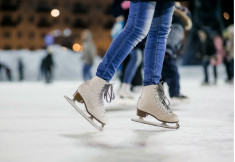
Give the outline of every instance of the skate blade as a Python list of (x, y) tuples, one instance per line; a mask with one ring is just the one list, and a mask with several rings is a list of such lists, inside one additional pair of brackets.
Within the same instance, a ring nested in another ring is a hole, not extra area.
[(165, 128), (174, 129), (178, 129), (180, 127), (178, 123), (176, 123), (176, 126), (171, 126), (167, 124), (164, 122), (160, 124), (157, 123), (144, 120), (141, 116), (139, 119), (133, 119), (135, 118), (131, 119), (132, 121), (141, 123), (151, 125)]
[(102, 131), (104, 126), (103, 123), (101, 127), (100, 125), (100, 127), (95, 124), (93, 120), (93, 117), (89, 117), (80, 109), (76, 106), (75, 101), (66, 96), (63, 97), (79, 112), (87, 121), (97, 129), (100, 131)]

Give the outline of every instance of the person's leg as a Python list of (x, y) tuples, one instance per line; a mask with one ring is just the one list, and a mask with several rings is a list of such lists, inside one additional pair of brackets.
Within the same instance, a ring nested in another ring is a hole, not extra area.
[(131, 84), (133, 78), (138, 67), (141, 62), (142, 57), (141, 50), (137, 48), (134, 48), (131, 52), (129, 61), (125, 70), (124, 75), (123, 82), (129, 84)]
[(83, 69), (83, 79), (86, 81), (90, 79), (91, 79), (91, 75), (90, 71), (91, 65), (87, 64), (84, 64)]
[(226, 68), (226, 71), (228, 76), (227, 81), (232, 81), (232, 80), (234, 76), (234, 59), (232, 59), (230, 60), (225, 58), (226, 62), (225, 64)]
[(175, 61), (173, 57), (169, 55), (166, 55), (169, 57), (165, 57), (162, 71), (162, 75), (167, 84), (169, 88), (169, 93), (170, 97), (179, 96), (180, 94), (180, 86), (179, 81), (180, 77), (179, 79), (178, 67), (176, 65)]
[(229, 62), (227, 58), (225, 57), (223, 61), (223, 63), (224, 63), (227, 76), (227, 81), (230, 81), (231, 79), (231, 75)]
[(138, 48), (134, 48), (131, 52), (130, 57), (124, 72), (124, 76), (123, 81), (121, 85), (120, 91), (119, 93), (121, 98), (130, 98), (130, 99), (134, 98), (134, 93), (131, 92), (131, 83), (138, 67), (141, 62), (142, 57), (141, 50)]
[[(141, 122), (147, 124), (150, 122), (146, 122), (142, 119), (149, 114), (154, 117), (160, 121), (163, 121), (163, 124), (159, 126), (170, 128), (175, 128), (175, 129), (179, 128), (179, 123), (178, 125), (179, 120), (177, 115), (172, 112), (169, 106), (169, 99), (167, 103), (167, 98), (164, 92), (164, 88), (162, 86), (159, 82), (161, 78), (161, 74), (162, 68), (166, 47), (166, 42), (170, 29), (174, 7), (174, 2), (162, 1), (158, 1), (156, 5), (155, 13), (152, 22), (150, 30), (148, 34), (147, 43), (145, 49), (144, 82), (144, 86), (142, 90), (141, 96), (139, 98), (137, 105), (137, 114), (140, 118), (133, 121)], [(176, 125), (171, 127), (165, 123), (175, 123)]]
[(138, 66), (135, 74), (133, 78), (131, 83), (133, 87), (134, 85), (134, 87), (137, 86), (142, 86), (143, 80), (142, 73), (143, 65), (142, 60), (139, 66)]
[(89, 81), (92, 77), (91, 71), (92, 65), (90, 63), (87, 68), (88, 68), (87, 71), (88, 74), (87, 75)]
[(232, 59), (229, 61), (230, 67), (230, 71), (231, 79), (234, 79), (234, 59)]
[(204, 83), (209, 83), (208, 69), (209, 61), (208, 60), (204, 60), (202, 63), (204, 74)]
[(84, 64), (83, 67), (83, 78), (85, 82), (86, 80), (86, 64)]
[(129, 61), (130, 57), (130, 55), (128, 55), (124, 60), (121, 65), (118, 69), (118, 71), (120, 67), (121, 71), (120, 74), (120, 78), (121, 84), (123, 82), (124, 78), (125, 71)]
[(143, 68), (143, 49), (139, 49), (141, 50), (141, 55), (142, 53), (141, 57), (141, 61), (137, 68), (137, 69), (134, 76), (133, 77), (131, 84), (132, 86), (132, 91), (136, 93), (141, 91), (142, 90), (143, 82), (143, 75), (142, 77), (143, 71), (142, 72)]
[(217, 66), (215, 64), (213, 67), (214, 81), (215, 85), (217, 82)]
[(98, 67), (96, 75), (101, 78), (109, 82), (113, 76), (116, 70), (122, 62), (131, 51), (141, 40), (145, 38), (149, 31), (153, 16), (155, 10), (156, 2), (150, 2), (138, 1), (136, 2), (131, 2), (130, 7), (129, 15), (126, 26), (125, 27), (113, 41), (110, 46), (105, 55), (102, 61)]
[(47, 68), (45, 77), (46, 79), (46, 83), (49, 83), (50, 81), (50, 72)]
[(144, 74), (144, 86), (150, 85), (154, 85), (158, 84), (161, 78), (161, 74), (164, 57), (166, 48), (166, 43), (170, 30), (174, 8), (174, 2), (164, 2), (161, 1), (157, 2), (155, 11), (154, 15), (148, 36), (146, 45), (145, 49), (145, 53)]

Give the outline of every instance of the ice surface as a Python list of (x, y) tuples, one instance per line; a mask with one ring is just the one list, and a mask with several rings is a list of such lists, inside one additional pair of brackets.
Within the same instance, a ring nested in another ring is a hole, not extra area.
[[(157, 162), (233, 162), (233, 141), (234, 111), (233, 106), (234, 102), (233, 85), (224, 84), (222, 76), (217, 86), (200, 86), (201, 72), (201, 68), (190, 67), (188, 68), (180, 68), (182, 73), (181, 78), (182, 93), (190, 97), (190, 102), (173, 107), (173, 109), (179, 116), (181, 127), (177, 130), (173, 130), (135, 123), (131, 121), (131, 117), (135, 117), (136, 109), (135, 101), (124, 101), (117, 98), (112, 104), (105, 104), (109, 121), (102, 132), (98, 131), (85, 120), (63, 97), (65, 95), (71, 96), (81, 82), (75, 82), (57, 81), (52, 84), (48, 85), (41, 82), (25, 82), (19, 83), (15, 82), (11, 83), (5, 82), (0, 82), (0, 162), (70, 162), (76, 161), (87, 162), (125, 162), (129, 161), (138, 162), (146, 162), (150, 161)], [(114, 79), (115, 85), (116, 92), (118, 87), (118, 83)]]

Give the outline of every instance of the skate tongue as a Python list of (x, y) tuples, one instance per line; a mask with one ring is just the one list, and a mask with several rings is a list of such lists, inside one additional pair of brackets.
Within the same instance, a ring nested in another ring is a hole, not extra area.
[[(113, 90), (113, 84), (105, 84), (104, 87), (104, 100), (105, 98), (108, 103), (109, 103), (116, 98), (115, 97)], [(110, 88), (110, 93), (109, 91)]]

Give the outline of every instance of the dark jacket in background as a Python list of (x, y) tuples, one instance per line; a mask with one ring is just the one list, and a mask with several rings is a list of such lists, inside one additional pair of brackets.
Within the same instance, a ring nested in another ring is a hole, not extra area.
[(166, 48), (166, 53), (173, 56), (178, 52), (176, 51), (179, 51), (182, 47), (184, 36), (184, 30), (183, 25), (180, 20), (177, 16), (173, 16), (172, 26), (171, 27), (171, 31), (168, 37)]
[(51, 54), (47, 54), (45, 58), (43, 58), (41, 65), (41, 70), (44, 71), (50, 71), (51, 72), (54, 65), (53, 59)]

